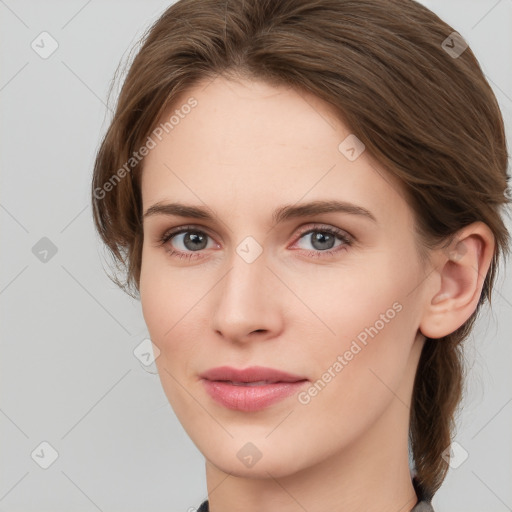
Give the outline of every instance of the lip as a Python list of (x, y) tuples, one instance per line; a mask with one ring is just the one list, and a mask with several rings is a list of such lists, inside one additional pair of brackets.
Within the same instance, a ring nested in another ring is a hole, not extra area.
[(210, 369), (200, 375), (203, 378), (212, 381), (252, 382), (262, 381), (279, 382), (295, 382), (303, 380), (307, 380), (305, 377), (291, 374), (283, 371), (271, 368), (259, 366), (254, 366), (243, 369), (238, 369), (227, 366), (223, 366)]
[[(295, 393), (308, 382), (307, 378), (270, 368), (255, 366), (244, 369), (240, 369), (224, 366), (211, 369), (200, 375), (206, 390), (210, 397), (218, 403), (230, 409), (248, 412), (260, 410), (286, 398)], [(246, 383), (259, 383), (251, 385)]]

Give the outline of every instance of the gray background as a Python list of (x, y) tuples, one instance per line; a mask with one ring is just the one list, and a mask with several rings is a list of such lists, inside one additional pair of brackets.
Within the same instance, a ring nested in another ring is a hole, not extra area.
[[(92, 226), (89, 191), (94, 153), (110, 119), (106, 104), (109, 85), (117, 66), (144, 31), (171, 2), (156, 1), (56, 1), (0, 0), (0, 64), (1, 138), (0, 213), (2, 258), (0, 268), (1, 336), (0, 481), (0, 512), (63, 511), (188, 511), (207, 498), (203, 459), (176, 419), (161, 388), (158, 376), (150, 373), (133, 355), (133, 350), (147, 335), (139, 304), (116, 288), (104, 274), (103, 252)], [(459, 467), (452, 470), (434, 500), (436, 512), (499, 512), (512, 510), (512, 344), (512, 278), (501, 273), (491, 312), (486, 308), (466, 349), (470, 369), (467, 394), (456, 440), (469, 455)], [(512, 0), (423, 1), (463, 35), (479, 59), (501, 105), (510, 139), (512, 128)], [(60, 46), (45, 60), (30, 45), (45, 30)], [(39, 445), (46, 440), (58, 453), (58, 459), (46, 470), (38, 465), (49, 461), (50, 450)], [(58, 250), (45, 255), (45, 236)]]

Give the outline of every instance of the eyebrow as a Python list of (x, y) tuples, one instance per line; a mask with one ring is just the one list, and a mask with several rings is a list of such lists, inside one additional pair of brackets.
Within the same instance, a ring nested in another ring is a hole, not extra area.
[[(342, 213), (360, 216), (371, 220), (377, 222), (376, 217), (367, 209), (351, 203), (335, 200), (321, 201), (319, 200), (306, 203), (290, 205), (285, 205), (278, 208), (273, 212), (272, 219), (275, 224), (291, 219), (311, 216), (324, 213)], [(147, 209), (143, 216), (146, 218), (155, 215), (162, 215), (186, 217), (199, 219), (214, 220), (215, 216), (209, 208), (182, 204), (183, 203), (156, 203)]]

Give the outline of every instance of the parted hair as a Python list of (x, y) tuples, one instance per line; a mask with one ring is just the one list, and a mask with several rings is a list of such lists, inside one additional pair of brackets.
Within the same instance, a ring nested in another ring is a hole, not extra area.
[[(174, 100), (197, 82), (221, 76), (242, 76), (311, 93), (328, 103), (382, 166), (402, 184), (414, 215), (418, 241), (425, 250), (448, 246), (457, 231), (476, 221), (483, 221), (495, 234), (495, 250), (476, 311), (459, 329), (440, 339), (426, 339), (416, 373), (410, 413), (409, 439), (416, 480), (431, 498), (445, 479), (448, 467), (444, 453), (454, 438), (456, 413), (463, 393), (464, 373), (462, 343), (469, 335), (482, 304), (490, 300), (500, 257), (508, 252), (509, 234), (502, 219), (507, 202), (507, 150), (503, 120), (497, 101), (471, 49), (463, 47), (453, 28), (424, 6), (412, 0), (180, 0), (168, 8), (146, 32), (125, 77), (111, 121), (97, 153), (92, 184), (92, 203), (95, 226), (119, 269), (124, 270), (124, 280), (114, 278), (129, 293), (138, 294), (143, 238), (140, 180), (144, 160), (133, 163), (133, 154), (140, 148)], [(448, 50), (457, 43), (459, 56)]]

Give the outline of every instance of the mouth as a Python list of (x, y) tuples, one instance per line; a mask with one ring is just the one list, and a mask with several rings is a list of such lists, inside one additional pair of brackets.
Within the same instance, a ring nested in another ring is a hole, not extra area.
[(245, 384), (249, 383), (266, 384), (280, 382), (295, 382), (303, 380), (308, 380), (303, 376), (297, 375), (273, 368), (258, 366), (253, 366), (243, 369), (239, 369), (227, 366), (212, 368), (202, 373), (199, 377), (212, 381), (226, 381), (235, 384)]
[(201, 375), (203, 384), (208, 395), (217, 403), (229, 409), (246, 412), (251, 412), (261, 410), (286, 399), (298, 392), (305, 384), (309, 382), (306, 378), (274, 369), (261, 367), (251, 367), (244, 370), (240, 370), (228, 367), (222, 367), (209, 370)]

